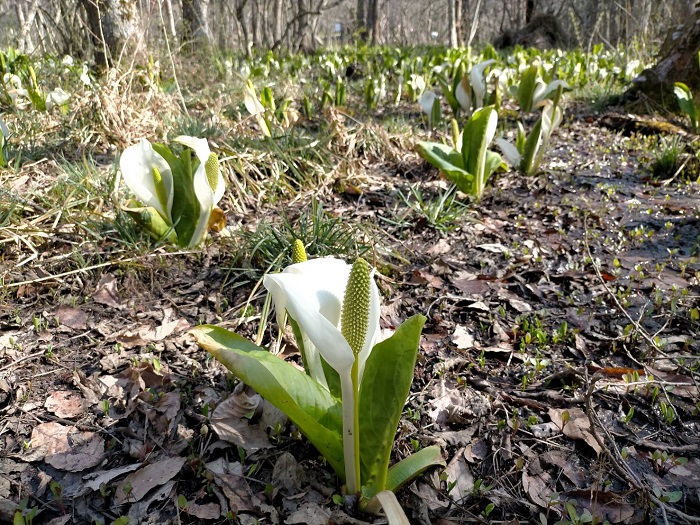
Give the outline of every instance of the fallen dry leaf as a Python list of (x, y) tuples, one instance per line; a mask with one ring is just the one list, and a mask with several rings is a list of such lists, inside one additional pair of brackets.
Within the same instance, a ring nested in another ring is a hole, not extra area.
[(323, 507), (316, 503), (309, 503), (304, 505), (299, 509), (291, 514), (284, 522), (286, 525), (304, 524), (309, 525), (327, 525), (331, 516), (329, 508)]
[(259, 506), (257, 498), (253, 494), (245, 478), (242, 476), (226, 474), (220, 474), (215, 476), (215, 481), (224, 493), (233, 512), (254, 511)]
[[(584, 411), (578, 408), (560, 409), (550, 408), (548, 412), (551, 419), (563, 433), (568, 437), (575, 440), (584, 440), (598, 455), (603, 450), (590, 432), (590, 422)], [(567, 411), (569, 419), (564, 424), (562, 414)]]
[(451, 488), (448, 495), (459, 505), (464, 499), (470, 495), (474, 488), (474, 478), (470, 470), (464, 455), (465, 449), (461, 448), (455, 455), (447, 466), (444, 472), (447, 478), (448, 484)]
[(87, 327), (88, 314), (79, 308), (66, 305), (62, 305), (57, 308), (56, 316), (61, 324), (76, 330), (85, 330)]
[(175, 481), (170, 480), (164, 483), (151, 493), (150, 496), (142, 500), (131, 505), (128, 512), (129, 523), (140, 523), (138, 524), (150, 523), (150, 521), (145, 518), (149, 515), (149, 507), (154, 503), (169, 499), (174, 491)]
[(596, 522), (608, 521), (611, 523), (624, 523), (634, 515), (634, 508), (625, 500), (623, 496), (612, 492), (606, 492), (587, 489), (582, 490), (573, 490), (560, 494), (560, 499), (563, 501), (573, 502), (578, 511), (578, 515), (582, 514), (583, 509), (588, 509)]
[(238, 383), (230, 396), (215, 408), (210, 419), (212, 428), (222, 440), (229, 442), (242, 447), (248, 451), (253, 451), (272, 447), (267, 434), (266, 427), (259, 423), (253, 423), (245, 416), (255, 412), (262, 403), (262, 398), (257, 394), (249, 395), (244, 383)]
[(114, 501), (116, 505), (120, 505), (128, 501), (140, 501), (150, 490), (161, 485), (170, 480), (180, 472), (186, 460), (184, 457), (173, 457), (153, 463), (131, 473), (121, 482), (117, 486), (114, 497)]
[(53, 422), (38, 424), (32, 431), (30, 445), (30, 452), (21, 458), (26, 461), (35, 461), (44, 459), (50, 465), (58, 469), (73, 472), (78, 472), (98, 465), (103, 460), (105, 447), (104, 441), (97, 433), (80, 431), (76, 427), (66, 426)]
[(92, 297), (95, 302), (101, 304), (119, 309), (123, 308), (120, 296), (117, 289), (117, 282), (115, 276), (108, 273), (109, 274), (104, 274), (98, 283)]
[(221, 517), (221, 508), (218, 504), (214, 503), (199, 504), (192, 502), (188, 502), (187, 506), (183, 510), (190, 515), (200, 519), (216, 519)]
[(141, 463), (136, 463), (104, 471), (94, 472), (85, 475), (82, 479), (85, 481), (84, 486), (88, 489), (94, 491), (99, 490), (100, 486), (103, 484), (109, 483), (112, 479), (136, 470), (141, 467)]
[(490, 409), (490, 404), (487, 398), (470, 387), (458, 387), (441, 380), (432, 391), (433, 398), (429, 404), (430, 408), (429, 414), (440, 429), (450, 424), (458, 424), (463, 425), (466, 420), (476, 419), (487, 414)]
[(59, 390), (51, 393), (45, 402), (44, 407), (50, 412), (54, 414), (58, 417), (68, 419), (80, 416), (84, 413), (87, 404), (79, 393), (72, 391)]
[(424, 271), (414, 269), (411, 278), (409, 282), (413, 284), (426, 285), (430, 286), (434, 288), (441, 288), (445, 285), (441, 278)]
[(474, 347), (474, 339), (467, 329), (467, 328), (462, 325), (457, 325), (450, 339), (458, 349), (469, 349)]
[(554, 491), (552, 487), (553, 484), (551, 476), (546, 472), (540, 470), (536, 473), (529, 473), (528, 469), (524, 469), (522, 477), (523, 487), (529, 496), (531, 501), (543, 508), (548, 508), (552, 498), (551, 497)]
[(304, 470), (295, 459), (293, 455), (288, 452), (285, 452), (280, 455), (275, 464), (272, 475), (273, 484), (283, 489), (288, 492), (296, 490), (298, 492), (305, 478), (305, 474)]

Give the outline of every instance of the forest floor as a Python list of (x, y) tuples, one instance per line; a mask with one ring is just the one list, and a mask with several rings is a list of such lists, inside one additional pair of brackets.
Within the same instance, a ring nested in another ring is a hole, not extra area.
[[(341, 117), (333, 139), (339, 160), (315, 188), (273, 202), (223, 203), (229, 226), (264, 236), (259, 224), (322, 223), (342, 234), (350, 226), (367, 260), (378, 268), (377, 280), (383, 299), (382, 326), (393, 327), (417, 312), (427, 317), (411, 392), (395, 439), (394, 460), (430, 443), (440, 445), (448, 468), (431, 470), (397, 494), (412, 523), (697, 523), (700, 512), (700, 397), (699, 385), (700, 198), (698, 184), (687, 172), (696, 163), (694, 138), (622, 133), (609, 124), (629, 117), (602, 117), (581, 106), (568, 111), (539, 176), (529, 178), (512, 171), (494, 175), (480, 203), (449, 192), (449, 184), (413, 152), (412, 137)], [(0, 223), (0, 255), (3, 289), (0, 298), (0, 521), (11, 521), (21, 503), (26, 523), (182, 523), (358, 524), (383, 520), (344, 509), (337, 479), (299, 432), (282, 420), (269, 423), (269, 407), (248, 389), (236, 388), (228, 372), (196, 345), (187, 330), (200, 323), (218, 323), (255, 339), (265, 294), (255, 286), (264, 268), (253, 271), (253, 256), (241, 259), (239, 237), (214, 233), (204, 250), (189, 253), (162, 246), (133, 250), (108, 226), (100, 242), (88, 242), (95, 224), (70, 222), (71, 209), (47, 209), (48, 196), (65, 178), (66, 168), (54, 157), (0, 173), (0, 185), (15, 205), (12, 218)], [(291, 338), (284, 335), (280, 349), (286, 360), (299, 361)], [(93, 173), (107, 179), (114, 171), (110, 152)], [(266, 346), (278, 338), (272, 315), (261, 339)], [(90, 200), (93, 212), (106, 218), (111, 202)], [(675, 146), (677, 155), (664, 165), (663, 154)]]

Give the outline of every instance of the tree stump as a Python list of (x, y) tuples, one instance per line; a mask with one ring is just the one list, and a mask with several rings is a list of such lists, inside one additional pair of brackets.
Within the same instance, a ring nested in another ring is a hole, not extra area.
[(646, 105), (648, 109), (663, 109), (671, 111), (680, 110), (673, 90), (675, 82), (682, 82), (688, 85), (697, 99), (700, 95), (700, 66), (698, 56), (700, 49), (700, 2), (696, 2), (692, 15), (689, 22), (670, 31), (658, 54), (657, 60), (654, 66), (645, 70), (633, 81), (633, 85), (625, 94), (623, 99), (628, 106)]

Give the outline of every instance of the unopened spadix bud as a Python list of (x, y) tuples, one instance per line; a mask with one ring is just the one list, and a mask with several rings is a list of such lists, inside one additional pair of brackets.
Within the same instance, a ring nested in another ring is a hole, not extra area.
[(303, 243), (300, 239), (295, 239), (295, 240), (292, 246), (292, 260), (294, 264), (303, 262), (307, 261), (307, 257)]
[(157, 198), (163, 208), (167, 214), (168, 195), (161, 174), (156, 166), (152, 166), (151, 170), (155, 188)]
[(359, 257), (352, 266), (344, 298), (341, 317), (341, 332), (355, 355), (361, 351), (368, 331), (370, 308), (370, 287), (371, 271), (367, 262)]

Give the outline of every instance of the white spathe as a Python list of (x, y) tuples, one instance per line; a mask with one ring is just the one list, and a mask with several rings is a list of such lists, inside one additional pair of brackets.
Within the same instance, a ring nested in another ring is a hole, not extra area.
[[(339, 259), (329, 257), (310, 260), (288, 266), (282, 273), (269, 274), (264, 277), (263, 284), (272, 295), (275, 306), (278, 324), (282, 323), (284, 312), (287, 311), (292, 319), (297, 323), (304, 337), (308, 339), (309, 345), (304, 341), (305, 351), (310, 374), (321, 384), (326, 384), (321, 365), (320, 355), (341, 375), (349, 373), (354, 361), (353, 352), (340, 331), (341, 316), (345, 291), (352, 266)], [(380, 313), (380, 303), (379, 294), (375, 281), (370, 281), (370, 309), (368, 329), (362, 349), (358, 357), (360, 378), (364, 369), (364, 365), (372, 348), (380, 339), (379, 317)]]
[(484, 98), (486, 91), (486, 82), (484, 76), (484, 72), (487, 67), (496, 62), (493, 58), (482, 62), (473, 66), (470, 72), (470, 82), (472, 89), (474, 92), (475, 104), (478, 109), (484, 105)]
[(50, 111), (52, 107), (56, 106), (60, 107), (68, 103), (71, 97), (71, 95), (67, 93), (61, 88), (57, 87), (47, 95), (45, 102), (46, 104), (47, 111)]
[(508, 163), (512, 166), (517, 168), (519, 165), (522, 157), (520, 153), (515, 145), (502, 138), (495, 138), (496, 142), (501, 150), (502, 153)]
[[(173, 180), (171, 168), (162, 156), (154, 150), (150, 142), (142, 138), (138, 143), (127, 148), (122, 154), (120, 160), (120, 169), (125, 182), (137, 198), (142, 204), (155, 208), (162, 217), (172, 224)], [(156, 187), (153, 170), (154, 167), (159, 171), (165, 191), (165, 201), (161, 202)]]
[(432, 115), (433, 108), (435, 103), (437, 99), (437, 95), (432, 91), (426, 91), (419, 97), (419, 104), (423, 112), (429, 116)]

